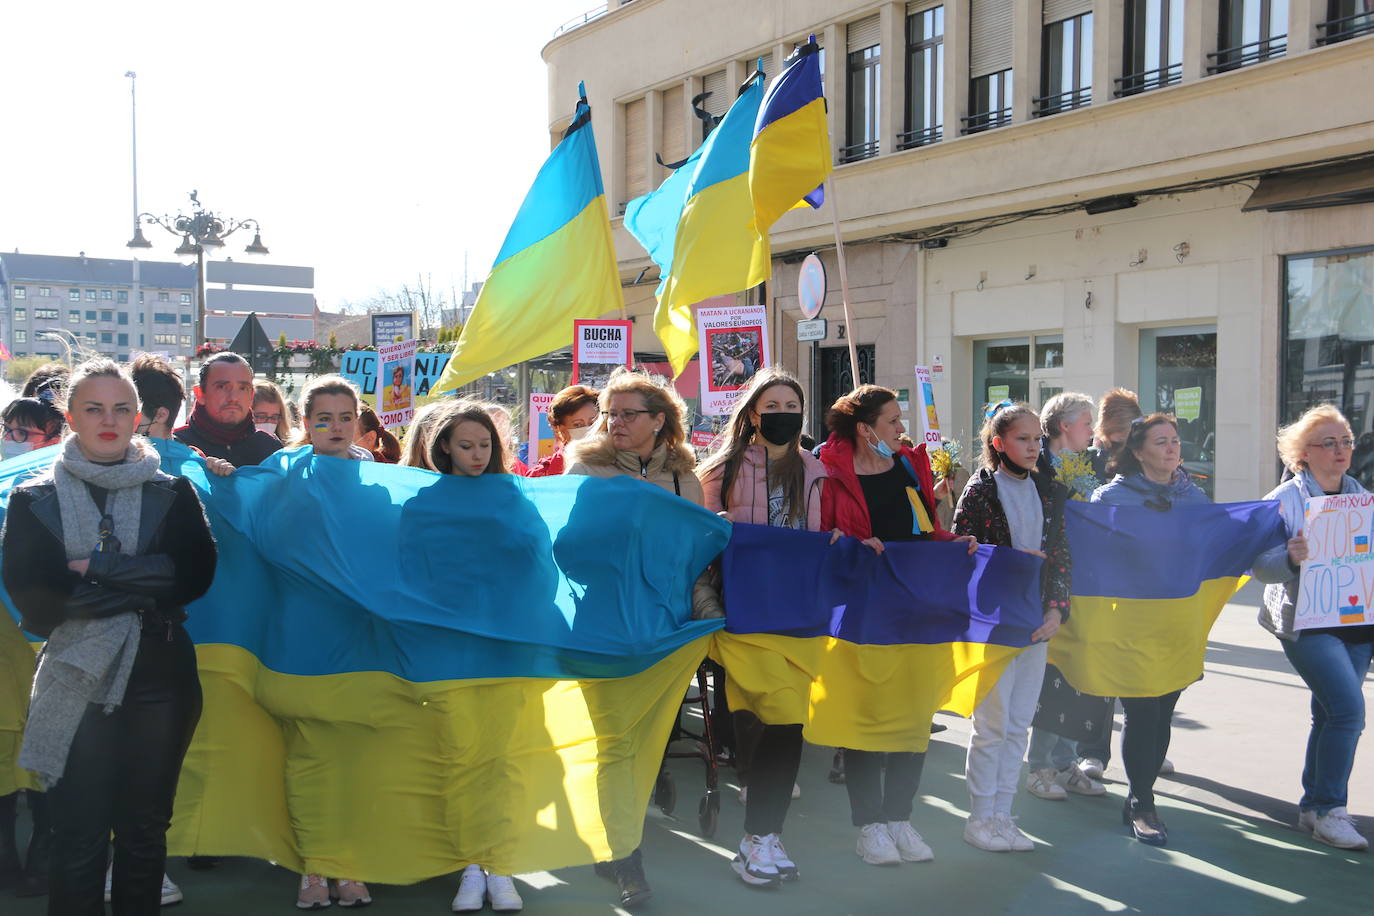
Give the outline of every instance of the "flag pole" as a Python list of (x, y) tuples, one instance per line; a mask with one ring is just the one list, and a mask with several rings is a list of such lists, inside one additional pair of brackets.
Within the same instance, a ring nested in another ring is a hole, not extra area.
[(861, 383), (861, 379), (854, 336), (854, 324), (851, 311), (845, 251), (839, 225), (837, 199), (834, 193), (834, 184), (833, 177), (828, 177), (825, 183), (826, 188), (825, 193), (826, 202), (829, 206), (835, 240), (841, 287), (842, 303), (846, 329), (846, 337), (854, 386), (858, 387)]

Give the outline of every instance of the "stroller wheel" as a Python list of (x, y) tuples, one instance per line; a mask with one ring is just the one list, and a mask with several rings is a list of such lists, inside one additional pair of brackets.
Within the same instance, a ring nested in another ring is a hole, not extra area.
[(653, 798), (653, 803), (661, 810), (664, 815), (671, 815), (676, 805), (676, 791), (672, 774), (664, 767), (659, 773), (655, 783)]
[(714, 837), (718, 824), (718, 818), (720, 806), (720, 797), (717, 791), (708, 791), (701, 799), (699, 805), (699, 822), (702, 837), (708, 839)]

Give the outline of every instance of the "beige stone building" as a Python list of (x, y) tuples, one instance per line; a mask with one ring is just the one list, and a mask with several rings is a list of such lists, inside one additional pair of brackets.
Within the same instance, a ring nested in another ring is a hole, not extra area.
[[(926, 0), (875, 3), (852, 0), (610, 0), (607, 10), (563, 30), (547, 45), (550, 132), (562, 131), (580, 79), (587, 83), (613, 216), (625, 202), (654, 188), (669, 172), (658, 163), (684, 158), (709, 128), (692, 110), (692, 97), (710, 91), (699, 107), (720, 115), (760, 56), (770, 78), (794, 44), (815, 33), (822, 46), (836, 168), (826, 209), (788, 213), (773, 229), (774, 277), (766, 286), (776, 360), (800, 374), (818, 407), (851, 386), (845, 338), (856, 341), (865, 380), (911, 389), (914, 364), (938, 366), (935, 396), (946, 433), (969, 442), (987, 402), (1010, 396), (1039, 404), (1059, 390), (1137, 389), (1146, 409), (1174, 410), (1184, 419), (1185, 461), (1219, 500), (1254, 498), (1276, 482), (1273, 429), (1311, 403), (1332, 399), (1348, 412), (1358, 438), (1356, 469), (1374, 478), (1374, 87), (1374, 1), (1354, 0)], [(638, 350), (651, 349), (656, 267), (614, 217), (615, 238)], [(796, 343), (798, 261), (817, 250), (829, 268), (828, 337), (817, 346)], [(836, 208), (846, 246), (854, 322), (846, 327), (841, 310), (830, 207)]]

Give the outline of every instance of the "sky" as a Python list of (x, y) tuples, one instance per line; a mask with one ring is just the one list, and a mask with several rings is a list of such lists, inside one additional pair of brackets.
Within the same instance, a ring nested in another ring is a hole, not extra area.
[[(48, 2), (9, 4), (0, 69), (6, 123), (0, 135), (0, 251), (126, 258), (133, 225), (129, 70), (137, 73), (139, 210), (160, 214), (190, 213), (189, 190), (219, 215), (260, 221), (267, 263), (314, 266), (318, 306), (329, 311), (428, 274), (436, 290), (462, 289), (465, 252), (469, 281), (482, 281), (534, 176), (549, 151), (549, 86), (540, 51), (561, 24), (596, 7), (595, 0), (320, 2), (316, 0), (236, 0), (232, 3)], [(144, 259), (173, 260), (178, 239), (156, 227), (144, 227), (153, 248)], [(240, 260), (253, 232), (241, 229), (220, 253)], [(568, 85), (566, 111), (573, 109), (576, 87)]]

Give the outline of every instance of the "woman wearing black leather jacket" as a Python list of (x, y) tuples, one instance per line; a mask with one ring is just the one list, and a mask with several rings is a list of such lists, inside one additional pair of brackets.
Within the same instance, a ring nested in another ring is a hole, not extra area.
[(206, 593), (214, 574), (217, 553), (201, 504), (188, 481), (161, 473), (157, 452), (133, 434), (138, 415), (137, 395), (129, 378), (113, 361), (95, 360), (78, 367), (70, 379), (67, 416), (71, 430), (51, 473), (12, 491), (3, 534), (3, 579), (27, 630), (47, 639), (40, 661), (20, 762), (50, 787), (54, 836), (48, 913), (69, 916), (102, 913), (107, 844), (114, 835), (112, 902), (115, 916), (158, 912), (168, 829), (181, 764), (202, 708), (194, 647), (182, 624), (185, 605)]

